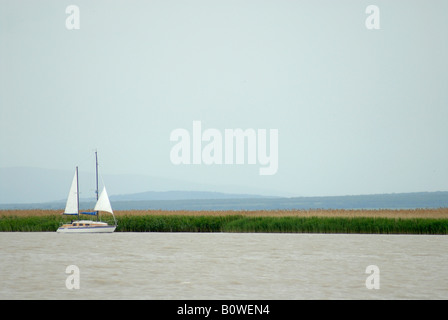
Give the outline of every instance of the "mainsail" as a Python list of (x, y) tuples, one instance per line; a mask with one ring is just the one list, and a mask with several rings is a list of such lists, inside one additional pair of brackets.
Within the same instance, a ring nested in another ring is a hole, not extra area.
[(78, 209), (79, 211), (78, 204), (78, 173), (76, 169), (75, 173), (69, 193), (67, 200), (65, 209), (64, 214), (69, 215), (78, 215)]

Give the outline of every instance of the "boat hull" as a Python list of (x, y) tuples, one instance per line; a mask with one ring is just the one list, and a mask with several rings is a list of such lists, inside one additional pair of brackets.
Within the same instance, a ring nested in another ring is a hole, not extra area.
[(71, 226), (69, 227), (59, 227), (57, 230), (58, 233), (112, 233), (116, 230), (116, 226), (93, 226), (85, 227)]

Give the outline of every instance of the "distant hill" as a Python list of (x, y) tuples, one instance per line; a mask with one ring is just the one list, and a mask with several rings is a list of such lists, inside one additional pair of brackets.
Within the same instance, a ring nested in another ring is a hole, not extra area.
[[(116, 200), (128, 201), (135, 200), (163, 200), (205, 198), (229, 198), (229, 194), (233, 198), (248, 197), (251, 193), (250, 197), (260, 197), (257, 195), (272, 196), (280, 195), (274, 191), (242, 186), (217, 186), (194, 183), (187, 181), (133, 174), (123, 174), (111, 175), (105, 174), (101, 176), (106, 184), (109, 195), (113, 195)], [(11, 167), (7, 168), (0, 168), (0, 204), (35, 203), (44, 203), (56, 201), (65, 201), (73, 178), (74, 170), (57, 170), (40, 168), (20, 167)], [(93, 198), (95, 194), (95, 174), (87, 171), (80, 171), (80, 198)], [(209, 190), (220, 191), (215, 193), (211, 192), (206, 193), (196, 190)], [(140, 192), (145, 190), (151, 190), (151, 192)], [(280, 196), (291, 196), (284, 193)], [(181, 191), (168, 191), (170, 190), (183, 190)]]
[[(104, 175), (113, 208), (117, 210), (148, 209), (177, 210), (260, 210), (283, 209), (314, 209), (318, 208), (327, 209), (373, 209), (388, 208), (392, 209), (409, 208), (431, 208), (448, 207), (448, 191), (433, 192), (400, 193), (384, 194), (310, 197), (303, 197), (271, 196), (276, 194), (267, 190), (229, 186), (219, 189), (215, 186), (196, 184), (185, 181), (159, 178), (142, 175)], [(17, 167), (13, 168), (0, 168), (0, 209), (63, 209), (73, 176), (74, 170), (65, 171), (39, 168)], [(94, 207), (94, 192), (95, 176), (90, 172), (80, 171), (80, 200), (82, 209), (89, 209)], [(199, 190), (218, 190), (222, 192), (202, 191)], [(153, 190), (146, 192), (139, 192), (142, 190)]]
[[(431, 192), (361, 195), (318, 197), (269, 197), (246, 195), (224, 194), (212, 192), (190, 192), (175, 191), (171, 192), (149, 192), (116, 196), (111, 196), (111, 202), (114, 210), (144, 210), (148, 209), (171, 210), (253, 210), (298, 209), (407, 209), (448, 207), (448, 192)], [(64, 209), (65, 201), (56, 202), (23, 204), (0, 204), (0, 209), (29, 209), (33, 208), (46, 209)], [(80, 205), (82, 210), (93, 208), (94, 200), (82, 200)], [(152, 197), (152, 201), (147, 199)]]

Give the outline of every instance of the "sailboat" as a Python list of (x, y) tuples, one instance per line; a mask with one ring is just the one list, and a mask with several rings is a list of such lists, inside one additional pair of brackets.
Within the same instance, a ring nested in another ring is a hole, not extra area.
[[(81, 214), (92, 215), (96, 215), (98, 220), (80, 220), (79, 203), (79, 190), (78, 167), (76, 167), (75, 173), (68, 196), (65, 209), (62, 214), (67, 215), (77, 215), (79, 219), (68, 224), (64, 224), (57, 229), (57, 232), (62, 233), (111, 233), (115, 231), (117, 224), (109, 199), (105, 186), (98, 197), (98, 168), (97, 153), (95, 152), (96, 157), (97, 189), (96, 188), (97, 201), (93, 212), (81, 212)], [(107, 212), (112, 214), (114, 221), (114, 225), (109, 225), (105, 222), (99, 221), (99, 212), (103, 212)]]

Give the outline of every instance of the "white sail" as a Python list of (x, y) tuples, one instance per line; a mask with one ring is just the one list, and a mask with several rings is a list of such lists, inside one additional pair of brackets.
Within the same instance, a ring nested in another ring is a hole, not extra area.
[(95, 211), (103, 211), (108, 212), (113, 214), (113, 211), (105, 187), (103, 187), (103, 189), (96, 204), (94, 208)]
[(79, 207), (78, 209), (77, 191), (78, 193), (77, 186), (77, 173), (75, 170), (75, 173), (69, 193), (67, 200), (65, 209), (64, 214), (72, 215), (76, 214), (77, 216)]

